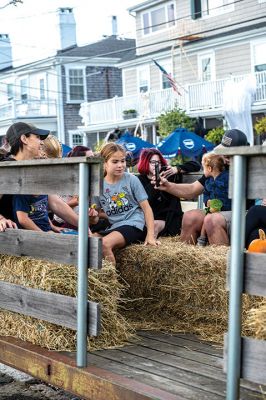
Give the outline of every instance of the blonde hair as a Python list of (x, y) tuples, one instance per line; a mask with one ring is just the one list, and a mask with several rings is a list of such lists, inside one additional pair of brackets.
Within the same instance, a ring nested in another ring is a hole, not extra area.
[(62, 156), (62, 145), (59, 141), (56, 136), (50, 134), (44, 141), (43, 139), (41, 150), (42, 156), (45, 158), (61, 158)]
[(220, 172), (221, 172), (225, 169), (225, 165), (223, 157), (219, 155), (212, 153), (206, 153), (202, 158), (202, 164), (208, 167), (211, 167), (213, 171), (214, 170), (218, 170)]

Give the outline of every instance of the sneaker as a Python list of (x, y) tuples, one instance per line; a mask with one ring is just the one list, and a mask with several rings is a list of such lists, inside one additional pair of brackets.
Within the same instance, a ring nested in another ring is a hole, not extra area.
[(207, 237), (201, 236), (197, 239), (197, 246), (205, 247), (207, 245), (208, 241)]

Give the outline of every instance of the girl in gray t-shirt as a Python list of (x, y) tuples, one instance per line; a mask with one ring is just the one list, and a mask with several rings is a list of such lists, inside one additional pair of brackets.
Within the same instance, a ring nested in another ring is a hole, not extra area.
[(138, 178), (131, 174), (125, 172), (126, 164), (126, 153), (123, 147), (115, 143), (107, 143), (102, 149), (100, 153), (104, 160), (104, 179), (103, 194), (95, 200), (98, 210), (102, 209), (109, 221), (111, 226), (106, 230), (96, 235), (103, 237), (103, 256), (110, 261), (115, 264), (115, 259), (113, 250), (117, 248), (122, 248), (129, 244), (140, 241), (144, 241), (144, 245), (148, 244), (155, 245), (159, 244), (154, 237), (154, 220), (152, 211), (147, 199), (147, 195)]

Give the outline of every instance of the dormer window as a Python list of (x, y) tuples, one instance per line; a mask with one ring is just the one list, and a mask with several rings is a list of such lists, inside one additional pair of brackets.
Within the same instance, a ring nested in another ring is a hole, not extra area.
[(203, 17), (209, 17), (218, 16), (222, 14), (234, 11), (234, 2), (231, 0), (192, 0), (191, 3), (192, 8), (191, 11), (192, 17), (193, 19), (197, 19)]
[(142, 14), (143, 34), (145, 35), (166, 29), (176, 24), (175, 8), (175, 4), (172, 2), (170, 2), (158, 7), (150, 10)]

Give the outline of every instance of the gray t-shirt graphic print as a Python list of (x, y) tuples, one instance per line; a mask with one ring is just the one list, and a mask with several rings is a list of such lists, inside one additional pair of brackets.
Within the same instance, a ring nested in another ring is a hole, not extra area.
[(145, 223), (144, 214), (139, 204), (141, 202), (147, 199), (147, 195), (145, 190), (137, 177), (129, 173), (124, 173), (122, 179), (118, 182), (114, 184), (109, 184), (104, 181), (103, 189), (103, 193), (104, 194), (94, 199), (97, 206), (102, 208), (106, 214), (111, 225), (112, 226), (108, 230), (125, 225), (133, 226), (139, 229), (143, 230)]

